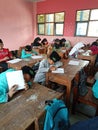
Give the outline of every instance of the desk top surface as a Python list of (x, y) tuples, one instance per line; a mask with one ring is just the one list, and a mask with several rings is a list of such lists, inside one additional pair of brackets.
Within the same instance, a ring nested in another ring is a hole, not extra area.
[(10, 102), (4, 104), (0, 104), (0, 130), (23, 130), (25, 129), (33, 123), (35, 119), (41, 116), (42, 113), (43, 115), (45, 104), (45, 100), (50, 100), (54, 98), (59, 98), (63, 95), (61, 93), (57, 92), (54, 91), (38, 84), (36, 84), (34, 83), (32, 88), (26, 91), (23, 91), (16, 94), (17, 96), (13, 98)]
[[(50, 71), (49, 76), (49, 77), (53, 78), (50, 76), (54, 76), (55, 78), (59, 78), (63, 80), (64, 79), (65, 81), (65, 78), (72, 81), (72, 80), (79, 71), (83, 68), (89, 64), (89, 61), (84, 60), (72, 59), (65, 59), (67, 60), (63, 60), (63, 64), (65, 64), (61, 67), (64, 68), (64, 73), (60, 74), (62, 73), (58, 74), (57, 73), (55, 74), (56, 73), (51, 73)], [(79, 65), (73, 65), (68, 63), (71, 61), (79, 63), (77, 64)]]

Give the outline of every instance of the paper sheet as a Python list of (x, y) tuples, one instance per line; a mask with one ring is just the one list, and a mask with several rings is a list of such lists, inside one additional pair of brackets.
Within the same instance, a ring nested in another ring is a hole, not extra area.
[(17, 58), (12, 60), (7, 61), (7, 63), (12, 63), (13, 64), (18, 62), (22, 60), (22, 59)]
[(41, 55), (35, 55), (37, 56), (32, 56), (32, 59), (39, 59), (44, 57)]
[(25, 88), (25, 84), (23, 75), (22, 70), (16, 70), (18, 71), (7, 72), (6, 75), (9, 89), (11, 89), (12, 86), (16, 84), (17, 85), (18, 85), (17, 91), (18, 90), (20, 90)]
[(64, 68), (58, 68), (54, 71), (51, 72), (53, 73), (64, 73)]
[(71, 60), (70, 60), (68, 64), (71, 65), (79, 65), (79, 61)]

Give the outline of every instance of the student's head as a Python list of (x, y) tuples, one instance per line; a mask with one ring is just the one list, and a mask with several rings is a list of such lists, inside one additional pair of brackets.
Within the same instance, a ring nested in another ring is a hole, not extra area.
[(60, 40), (59, 39), (55, 39), (54, 45), (56, 49), (59, 49), (60, 45)]
[(4, 45), (2, 39), (0, 39), (0, 50), (2, 50)]
[(60, 40), (59, 39), (55, 39), (55, 43), (58, 44), (60, 44)]
[(48, 43), (47, 39), (45, 38), (40, 42), (44, 45), (47, 45)]
[(98, 43), (98, 39), (96, 39), (97, 44)]
[(63, 37), (60, 41), (60, 44), (63, 48), (65, 45), (66, 39), (64, 38)]
[(26, 83), (27, 83), (32, 79), (34, 78), (35, 74), (35, 73), (32, 68), (28, 66), (24, 66), (23, 68), (22, 66), (22, 70), (24, 77)]
[(25, 46), (25, 51), (29, 53), (32, 51), (32, 47), (30, 45), (26, 45), (28, 46)]
[(41, 42), (41, 38), (40, 37), (36, 37), (34, 40), (34, 43), (37, 43), (35, 42), (40, 43)]
[(50, 55), (48, 60), (51, 65), (55, 63), (56, 62), (61, 60), (61, 58), (57, 52), (55, 51), (53, 51)]

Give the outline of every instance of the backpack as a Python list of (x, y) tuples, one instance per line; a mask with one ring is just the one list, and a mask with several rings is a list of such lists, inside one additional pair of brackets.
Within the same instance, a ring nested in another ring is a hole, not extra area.
[(88, 90), (86, 83), (87, 79), (87, 76), (84, 70), (82, 68), (80, 72), (79, 73), (80, 77), (79, 86), (78, 84), (79, 89), (79, 93), (81, 96), (85, 96), (87, 94)]
[(68, 110), (65, 105), (63, 101), (61, 100), (54, 99), (49, 101), (48, 100), (48, 104), (45, 108), (46, 112), (46, 115), (44, 125), (44, 130), (68, 130), (69, 126), (70, 122), (69, 124), (69, 119)]

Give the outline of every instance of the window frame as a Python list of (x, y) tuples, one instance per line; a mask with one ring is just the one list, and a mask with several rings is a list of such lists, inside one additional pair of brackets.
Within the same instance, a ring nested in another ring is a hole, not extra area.
[[(37, 35), (41, 35), (50, 36), (63, 36), (64, 34), (64, 30), (65, 16), (65, 11), (60, 11), (62, 12), (49, 13), (44, 14), (40, 13), (42, 14), (38, 14), (36, 15), (37, 23)], [(57, 14), (58, 13), (64, 13), (64, 18), (63, 22), (55, 22), (55, 14)], [(48, 24), (53, 23), (53, 35), (51, 34), (47, 35), (49, 34), (46, 34), (46, 24), (50, 23)], [(63, 28), (62, 32), (63, 32), (61, 35), (59, 34), (60, 35), (56, 34), (56, 24), (63, 24)], [(48, 15), (49, 14), (54, 14), (54, 18), (53, 22), (46, 22), (46, 15)], [(38, 20), (38, 15), (44, 15), (45, 17), (45, 21), (43, 23), (39, 23)], [(39, 26), (40, 24), (44, 24), (44, 34), (40, 34), (39, 31)]]
[[(91, 36), (87, 35), (90, 33), (88, 32), (90, 27), (89, 24), (90, 22), (95, 21), (95, 22), (98, 21), (98, 19), (96, 20), (90, 20), (91, 15), (91, 11), (97, 9), (98, 10), (97, 8), (93, 8), (95, 9), (86, 9), (76, 10), (76, 15), (75, 19), (76, 17), (75, 22), (75, 32), (74, 36), (79, 37), (94, 37), (92, 38), (96, 37), (94, 38), (98, 37), (98, 36)], [(80, 21), (82, 20), (78, 21), (77, 20), (77, 12), (80, 11), (86, 11), (84, 10), (89, 10), (90, 11), (89, 14), (88, 20), (86, 20)], [(87, 22), (87, 24), (86, 35), (77, 35), (77, 27), (78, 23), (84, 23)]]

